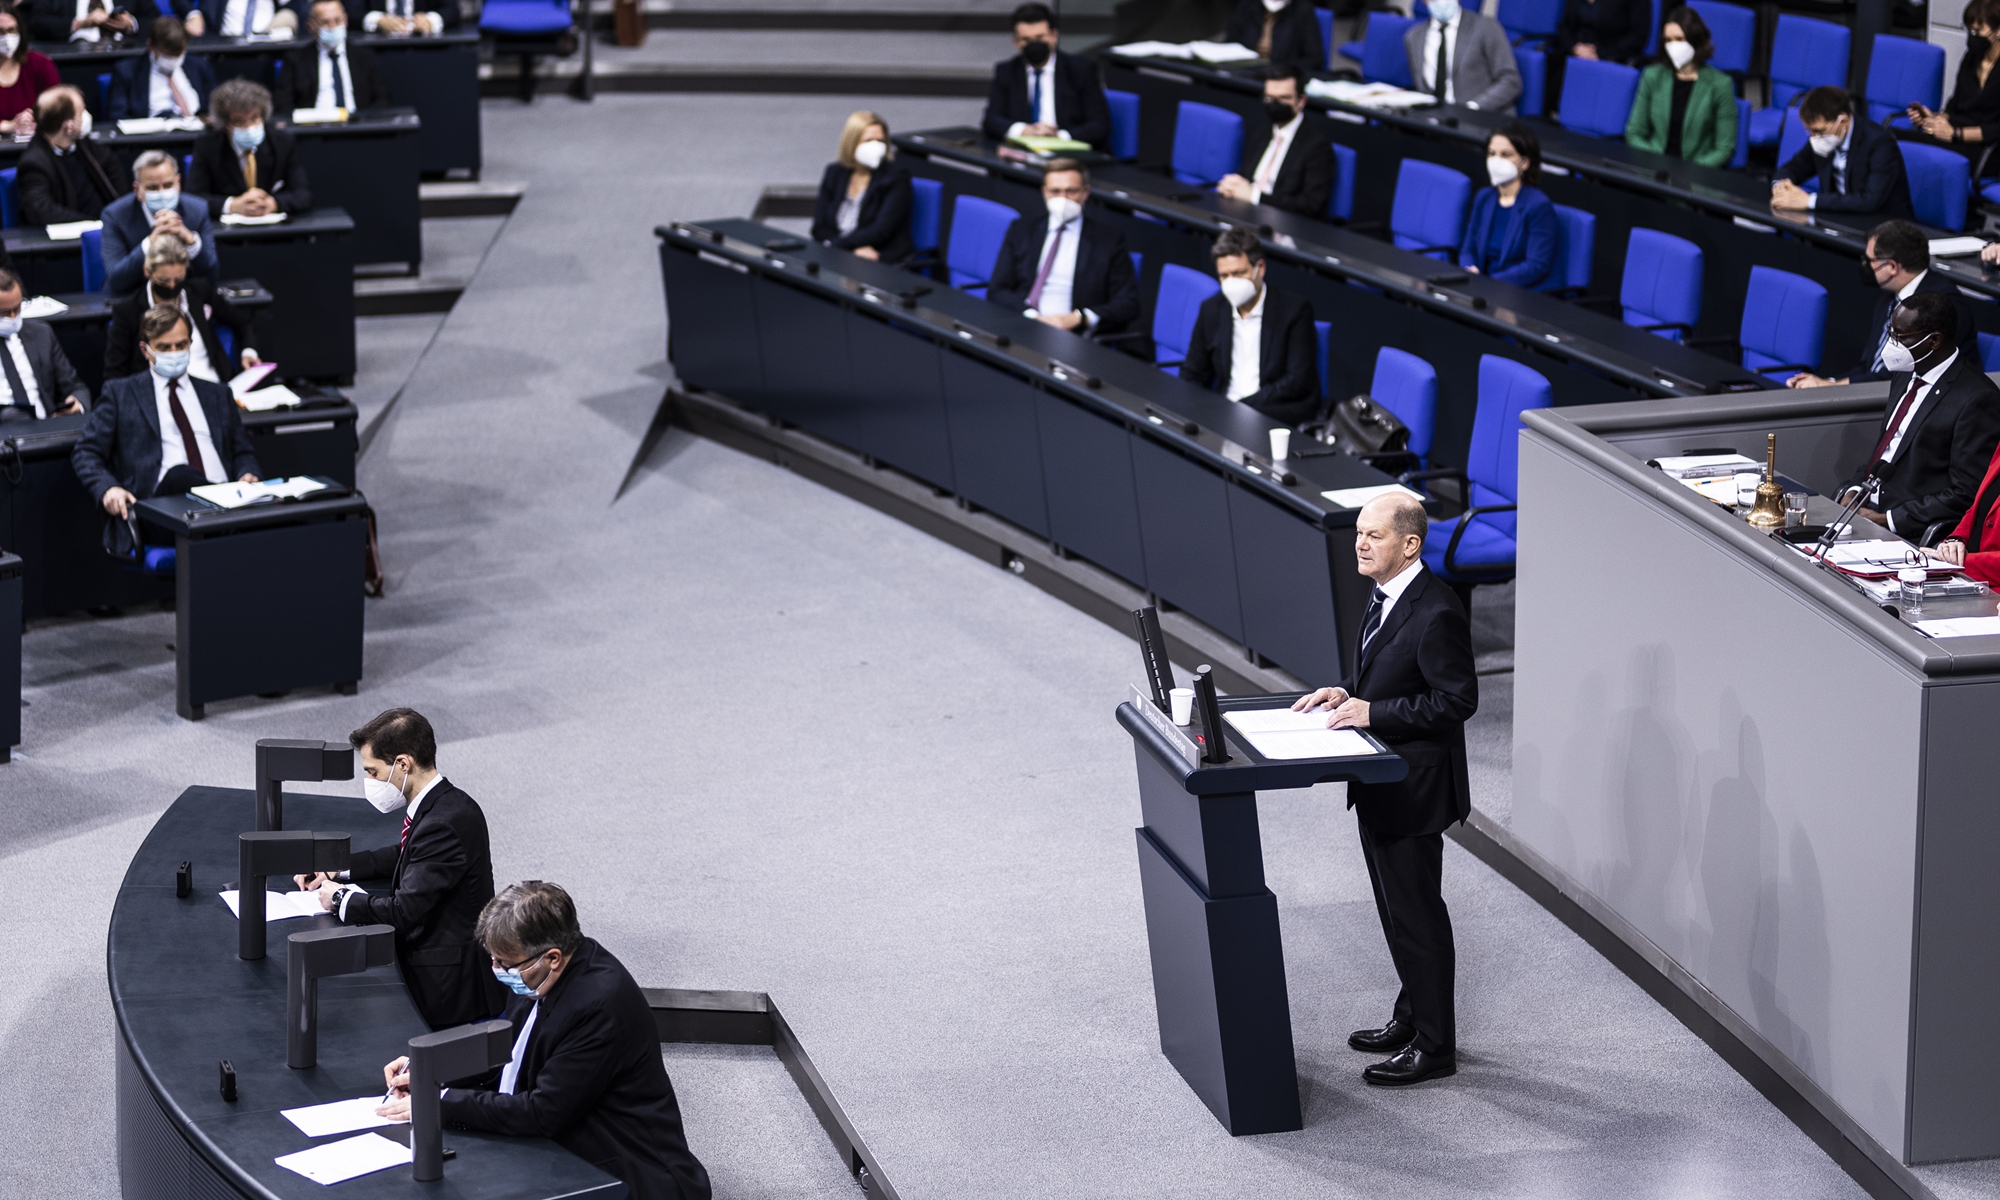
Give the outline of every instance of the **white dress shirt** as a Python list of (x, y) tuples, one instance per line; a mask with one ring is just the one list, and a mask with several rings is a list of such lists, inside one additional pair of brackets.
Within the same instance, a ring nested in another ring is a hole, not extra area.
[(1303, 123), (1304, 116), (1302, 112), (1285, 125), (1273, 129), (1271, 139), (1252, 176), (1251, 203), (1258, 203), (1274, 188), (1276, 180), (1281, 171), (1287, 153)]
[(539, 1011), (539, 999), (531, 1007), (514, 1044), (510, 1059), (503, 1069), (498, 1089), (501, 1094), (515, 1094), (518, 1083), (518, 1078), (526, 1047), (535, 1027)]
[[(189, 325), (191, 333), (191, 357), (188, 376), (219, 383), (221, 379), (208, 353), (205, 339), (196, 331), (190, 314)], [(183, 313), (191, 313), (184, 287), (177, 297), (177, 303)], [(147, 292), (148, 309), (159, 303), (148, 281)], [(190, 413), (191, 422), (194, 416)]]
[[(81, 41), (91, 43), (99, 42), (101, 32), (99, 26), (85, 26), (73, 30), (69, 37), (69, 41)], [(92, 0), (76, 0), (73, 20), (81, 20), (90, 14), (92, 7)], [(107, 12), (111, 6), (109, 0), (99, 0), (99, 6)]]
[[(177, 395), (194, 435), (208, 483), (228, 482), (227, 467), (215, 447), (203, 408), (191, 384), (184, 375), (179, 381)], [(156, 412), (162, 440), (161, 474), (175, 466), (186, 465), (189, 459), (168, 399), (168, 380), (149, 368), (148, 374), (153, 383), (156, 397)]]
[[(1951, 355), (1920, 376), (1921, 382), (1902, 420), (1893, 433), (1883, 456), (1884, 460), (1893, 462), (1905, 436), (1909, 431), (1936, 382), (1958, 356), (1956, 349)], [(1893, 513), (1885, 511), (1884, 515), (1891, 530), (1896, 531)], [(1879, 484), (1872, 499), (1879, 503), (1880, 491)], [(1894, 402), (1900, 405), (1902, 399), (1899, 395)]]
[(346, 101), (344, 106), (337, 102), (334, 85), (334, 74), (330, 67), (331, 57), (326, 47), (322, 45), (318, 49), (318, 90), (315, 106), (321, 108), (345, 107), (352, 110), (357, 107), (346, 47), (342, 48), (338, 61), (338, 70)]
[[(186, 77), (183, 65), (178, 65), (170, 75), (159, 70), (158, 60), (149, 54), (148, 80), (149, 84), (148, 115), (164, 113), (193, 116), (199, 107), (199, 95)], [(175, 98), (174, 88), (178, 88), (188, 107), (184, 115)]]
[(1377, 629), (1378, 634), (1400, 597), (1416, 579), (1418, 572), (1423, 568), (1423, 561), (1421, 555), (1388, 581), (1377, 585), (1388, 597), (1383, 603)]
[[(424, 798), (444, 777), (439, 773), (410, 800), (406, 807), (406, 819), (413, 821), (416, 814)], [(351, 883), (341, 889), (339, 904), (339, 916), (343, 923), (346, 919), (346, 910), (349, 899), (355, 894), (367, 894), (365, 889)], [(349, 878), (350, 872), (342, 871), (337, 876), (343, 880)], [(525, 1040), (526, 1031), (522, 1035), (523, 1041), (516, 1044), (516, 1053)]]
[(30, 364), (21, 336), (17, 335), (4, 339), (7, 351), (11, 354), (27, 394), (25, 398), (15, 396), (3, 372), (0, 372), (0, 406), (8, 406), (25, 403), (31, 405), (37, 418), (42, 418), (49, 415)]
[[(1850, 129), (1832, 155), (1832, 172), (1836, 192), (1845, 194), (1847, 186), (1848, 157), (1853, 135), (1852, 119), (1850, 117)], [(1807, 208), (1816, 208), (1818, 193), (1808, 193), (1806, 198)]]
[[(1023, 61), (1022, 65), (1025, 72), (1031, 101), (1037, 101), (1035, 111), (1035, 122), (1015, 122), (1009, 127), (1008, 137), (1018, 136), (1029, 124), (1045, 124), (1053, 127), (1057, 124), (1055, 91), (1056, 57), (1055, 52), (1051, 51), (1049, 60), (1038, 70), (1029, 66)], [(1059, 136), (1068, 137), (1068, 131), (1058, 128)]]
[[(1434, 20), (1428, 22), (1420, 65), (1422, 70), (1421, 91), (1433, 94), (1435, 86), (1435, 72), (1439, 39), (1443, 38), (1446, 46), (1445, 55), (1448, 66), (1455, 63), (1456, 36), (1463, 13), (1454, 14), (1450, 22), (1441, 24)], [(1443, 103), (1456, 103), (1454, 83), (1448, 68)]]
[(268, 31), (276, 12), (273, 0), (227, 0), (223, 13), (222, 28), (214, 32), (238, 37), (248, 33), (264, 33)]
[[(1024, 315), (1034, 319), (1043, 314), (1065, 314), (1073, 311), (1074, 278), (1080, 243), (1082, 218), (1080, 214), (1060, 227), (1051, 228), (1045, 235), (1044, 243), (1035, 261), (1036, 272), (1047, 257), (1059, 230), (1062, 235), (1061, 244), (1042, 289), (1038, 305), (1024, 310)], [(1083, 313), (1083, 329), (1095, 328), (1098, 316), (1087, 308)]]
[(1232, 308), (1231, 368), (1226, 398), (1235, 403), (1256, 392), (1261, 386), (1261, 349), (1263, 310), (1269, 289), (1260, 287), (1259, 293), (1247, 313)]
[(383, 16), (397, 16), (407, 18), (423, 17), (428, 19), (432, 33), (443, 31), (443, 23), (440, 13), (415, 10), (415, 0), (385, 0), (385, 9), (381, 11), (371, 11), (365, 14), (362, 22), (364, 30), (370, 33), (376, 32)]

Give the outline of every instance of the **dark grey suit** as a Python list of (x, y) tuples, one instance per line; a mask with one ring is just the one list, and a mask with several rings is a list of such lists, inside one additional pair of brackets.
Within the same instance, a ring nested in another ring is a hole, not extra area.
[[(1512, 114), (1523, 85), (1507, 34), (1497, 21), (1472, 10), (1462, 10), (1450, 60), (1450, 80), (1455, 103), (1473, 105), (1481, 110)], [(1425, 91), (1424, 47), (1431, 21), (1414, 23), (1405, 33), (1404, 40), (1414, 90)]]
[[(72, 469), (97, 503), (112, 486), (122, 487), (141, 500), (154, 494), (162, 473), (163, 447), (152, 377), (150, 371), (107, 382), (100, 402), (92, 407), (72, 454)], [(225, 386), (183, 376), (183, 387), (191, 388), (203, 411), (215, 449), (227, 466), (227, 477), (234, 479), (246, 474), (262, 474), (235, 404)]]
[[(46, 415), (52, 415), (65, 406), (68, 397), (73, 396), (86, 408), (90, 407), (91, 393), (78, 376), (61, 348), (54, 330), (41, 320), (25, 321), (18, 336), (28, 360), (34, 386), (39, 393)], [(0, 409), (0, 420), (32, 419), (32, 411), (11, 407)], [(17, 406), (26, 401), (25, 397), (13, 396), (11, 404)], [(12, 353), (0, 338), (0, 353)]]

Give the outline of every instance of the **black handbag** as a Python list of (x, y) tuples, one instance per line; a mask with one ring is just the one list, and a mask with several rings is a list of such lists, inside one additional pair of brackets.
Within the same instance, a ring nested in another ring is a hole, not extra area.
[(1334, 406), (1328, 424), (1334, 442), (1351, 455), (1361, 456), (1408, 453), (1409, 430), (1397, 417), (1366, 394), (1358, 394)]

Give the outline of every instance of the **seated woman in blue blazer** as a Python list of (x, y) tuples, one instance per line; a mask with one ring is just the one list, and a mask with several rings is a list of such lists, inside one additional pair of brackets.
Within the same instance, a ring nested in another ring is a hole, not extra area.
[(1494, 132), (1488, 142), (1487, 169), (1492, 186), (1480, 190), (1474, 197), (1459, 260), (1463, 270), (1536, 289), (1548, 282), (1558, 250), (1559, 224), (1552, 201), (1537, 186), (1541, 171), (1541, 152), (1537, 136), (1526, 125), (1511, 121)]
[(872, 111), (860, 110), (848, 116), (839, 141), (837, 160), (826, 168), (817, 197), (811, 235), (815, 240), (852, 252), (861, 257), (893, 264), (902, 262), (915, 252), (908, 225), (913, 191), (909, 172), (893, 161), (886, 122)]

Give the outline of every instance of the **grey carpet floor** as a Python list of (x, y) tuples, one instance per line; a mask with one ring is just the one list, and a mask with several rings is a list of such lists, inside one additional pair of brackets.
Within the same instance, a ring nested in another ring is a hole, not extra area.
[[(1823, 1197), (1861, 1194), (1817, 1149), (1678, 1023), (1527, 898), (1454, 846), (1447, 849), (1446, 894), (1457, 919), (1463, 1069), (1456, 1081), (1388, 1094), (1364, 1087), (1344, 1035), (1385, 1015), (1395, 988), (1349, 818), (1331, 790), (1272, 795), (1262, 804), (1269, 877), (1280, 902), (1308, 1128), (1297, 1134), (1230, 1140), (1159, 1055), (1133, 846), (1137, 810), (1129, 741), (1110, 716), (1137, 671), (1131, 642), (1005, 573), (769, 465), (675, 433), (658, 448), (622, 499), (612, 500), (668, 377), (653, 224), (748, 211), (764, 183), (815, 179), (848, 107), (879, 107), (900, 129), (968, 120), (974, 102), (619, 95), (486, 108), (488, 173), (531, 187), (420, 363), (400, 344), (363, 354), (411, 381), (361, 469), (382, 516), (391, 595), (372, 604), (362, 693), (220, 703), (197, 725), (174, 717), (167, 614), (56, 622), (29, 631), (26, 750), (0, 773), (0, 893), (20, 916), (0, 924), (0, 1074), (23, 1083), (0, 1094), (0, 1196), (105, 1198), (117, 1194), (102, 940), (111, 894), (133, 849), (164, 805), (189, 783), (246, 786), (256, 736), (336, 737), (392, 703), (422, 708), (440, 729), (442, 769), (486, 805), (500, 878), (552, 878), (574, 889), (587, 927), (650, 985), (770, 991), (903, 1196)], [(696, 1151), (711, 1159), (724, 1196), (816, 1195), (840, 1175), (764, 1059), (670, 1047)], [(1504, 783), (1498, 717), (1506, 676), (1488, 677), (1481, 794)]]

